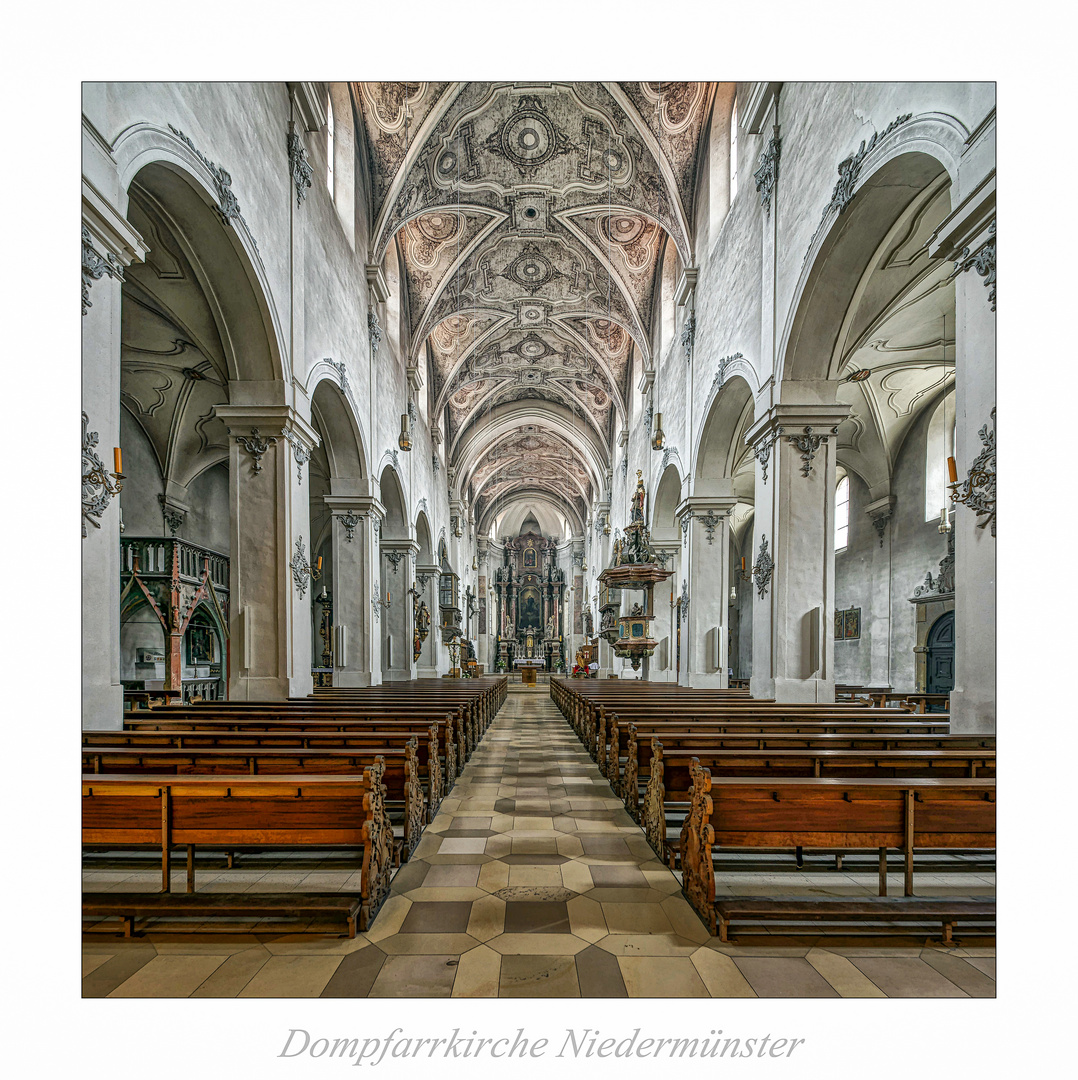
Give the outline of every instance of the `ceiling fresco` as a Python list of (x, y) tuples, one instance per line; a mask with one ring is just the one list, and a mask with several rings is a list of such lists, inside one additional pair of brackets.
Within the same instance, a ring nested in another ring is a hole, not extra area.
[[(553, 408), (609, 454), (618, 431), (625, 426), (634, 362), (650, 367), (654, 304), (667, 242), (675, 245), (684, 265), (694, 261), (690, 228), (701, 144), (716, 83), (382, 82), (353, 84), (353, 98), (365, 132), (362, 142), (370, 177), (373, 260), (389, 250), (401, 261), (405, 296), (402, 337), (408, 337), (408, 360), (425, 366), (432, 413), (444, 426), (450, 463), (470, 475), (472, 502), (502, 500), (537, 488), (586, 508), (596, 493), (594, 470), (586, 465), (581, 442), (562, 441), (542, 425), (515, 440), (484, 435), (498, 409), (536, 402), (535, 425)], [(455, 454), (466, 442), (480, 462), (457, 461)], [(529, 451), (520, 440), (526, 437), (542, 441)]]

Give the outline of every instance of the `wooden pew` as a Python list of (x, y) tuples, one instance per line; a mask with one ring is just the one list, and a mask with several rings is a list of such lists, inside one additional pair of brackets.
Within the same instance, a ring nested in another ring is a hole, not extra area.
[(348, 938), (355, 937), (362, 906), (362, 898), (340, 893), (280, 893), (146, 894), (115, 892), (83, 893), (82, 903), (84, 920), (121, 919), (125, 938), (133, 937), (135, 918), (156, 918), (194, 917), (201, 921), (218, 917), (345, 918)]
[(333, 718), (314, 718), (303, 712), (292, 714), (270, 710), (266, 715), (256, 710), (244, 712), (219, 712), (212, 710), (200, 710), (190, 715), (162, 716), (158, 713), (126, 721), (124, 731), (132, 733), (161, 732), (202, 732), (219, 734), (234, 732), (250, 735), (257, 732), (274, 733), (283, 738), (320, 737), (319, 745), (325, 746), (329, 737), (336, 736), (343, 741), (346, 736), (389, 732), (397, 736), (421, 735), (429, 733), (432, 725), (437, 725), (439, 752), (443, 760), (444, 788), (462, 772), (466, 758), (466, 740), (459, 716), (449, 712), (435, 719), (426, 714), (410, 719), (380, 716), (337, 716)]
[(902, 851), (904, 859), (904, 895), (914, 896), (914, 849), (995, 849), (995, 781), (991, 779), (870, 779), (713, 777), (706, 767), (693, 763), (690, 808), (682, 827), (679, 843), (684, 895), (715, 934), (717, 922), (713, 853), (715, 848), (802, 847), (879, 851), (881, 896), (886, 894), (886, 854), (889, 849)]
[(82, 779), (82, 844), (118, 848), (154, 846), (161, 851), (162, 893), (170, 893), (170, 854), (173, 847), (187, 847), (188, 892), (193, 891), (194, 853), (197, 845), (233, 850), (249, 846), (354, 850), (362, 855), (359, 930), (367, 929), (389, 892), (392, 857), (392, 831), (384, 809), (383, 764), (377, 763), (355, 776), (235, 776), (97, 775)]
[[(995, 736), (972, 735), (952, 736), (946, 733), (919, 735), (886, 732), (845, 734), (803, 732), (796, 734), (779, 731), (734, 734), (703, 729), (677, 731), (675, 724), (668, 727), (646, 727), (641, 731), (631, 723), (628, 728), (624, 761), (612, 754), (609, 761), (608, 777), (614, 790), (624, 801), (627, 809), (635, 816), (638, 804), (638, 787), (650, 777), (652, 757), (656, 744), (682, 756), (741, 752), (772, 755), (779, 752), (813, 754), (818, 751), (829, 752), (885, 753), (932, 752), (936, 755), (954, 753), (971, 757), (962, 767), (976, 770), (978, 762), (989, 757), (994, 761)], [(616, 730), (612, 747), (618, 747)]]
[(414, 735), (399, 749), (360, 750), (356, 748), (319, 750), (251, 748), (177, 748), (84, 746), (82, 750), (83, 774), (232, 775), (245, 773), (260, 776), (355, 775), (378, 762), (384, 762), (382, 778), (387, 815), (391, 818), (399, 814), (402, 839), (397, 855), (397, 862), (405, 862), (418, 843), (428, 816), (429, 799), (424, 791), (418, 765), (418, 739)]
[[(181, 749), (302, 750), (320, 751), (353, 749), (375, 753), (385, 749), (403, 749), (412, 737), (417, 739), (416, 751), (420, 778), (426, 777), (429, 812), (432, 818), (447, 790), (447, 776), (442, 764), (439, 725), (431, 724), (422, 739), (403, 730), (390, 731), (375, 729), (324, 732), (287, 728), (263, 731), (170, 728), (167, 724), (162, 730), (84, 731), (82, 737), (83, 748), (109, 749), (127, 747), (150, 749), (176, 748)], [(455, 774), (455, 745), (451, 737), (446, 745)]]
[(670, 804), (680, 804), (685, 812), (692, 800), (695, 770), (699, 767), (707, 768), (713, 779), (742, 776), (754, 777), (762, 781), (824, 776), (855, 780), (870, 778), (894, 778), (915, 779), (995, 777), (995, 751), (973, 750), (911, 750), (889, 751), (816, 749), (802, 750), (750, 750), (708, 749), (704, 738), (671, 753), (654, 737), (651, 741), (650, 772), (640, 813), (640, 819), (650, 844), (664, 861), (671, 861), (671, 849), (666, 840)]
[(658, 717), (646, 712), (614, 713), (602, 716), (592, 755), (604, 776), (609, 779), (616, 771), (614, 760), (621, 754), (621, 728), (628, 722), (634, 723), (638, 730), (661, 732), (667, 730), (749, 735), (765, 730), (792, 734), (823, 734), (872, 735), (879, 734), (946, 735), (949, 729), (949, 718), (940, 716), (933, 719), (911, 719), (902, 714), (894, 718), (886, 716), (887, 710), (860, 710), (854, 715), (823, 708), (790, 707), (786, 709), (752, 710)]

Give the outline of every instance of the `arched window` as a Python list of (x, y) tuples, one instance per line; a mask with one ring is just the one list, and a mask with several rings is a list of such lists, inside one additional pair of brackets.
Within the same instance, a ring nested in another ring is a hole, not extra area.
[(844, 476), (837, 482), (835, 501), (835, 552), (845, 549), (848, 543), (849, 521), (849, 503), (850, 499), (849, 486), (849, 476)]
[(729, 158), (730, 178), (729, 182), (730, 198), (730, 204), (736, 199), (738, 176), (738, 126), (737, 103), (735, 98), (730, 119), (730, 147)]
[(326, 180), (327, 188), (332, 197), (335, 193), (334, 178), (335, 135), (334, 124), (334, 113), (331, 97), (327, 96), (327, 159)]

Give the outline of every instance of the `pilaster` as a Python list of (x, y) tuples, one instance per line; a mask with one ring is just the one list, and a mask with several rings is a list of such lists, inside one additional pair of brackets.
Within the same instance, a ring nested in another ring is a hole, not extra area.
[[(84, 434), (83, 475), (87, 474), (87, 450), (98, 455), (110, 475), (113, 470), (113, 447), (120, 447), (120, 365), (123, 268), (136, 261), (144, 261), (147, 249), (144, 241), (126, 220), (119, 207), (126, 206), (126, 194), (120, 190), (115, 164), (101, 138), (84, 122), (82, 232), (82, 410), (86, 417), (85, 431), (97, 434), (96, 446), (88, 446)], [(120, 676), (120, 497), (114, 495), (101, 513), (83, 517), (82, 564), (82, 721), (84, 728), (121, 728), (123, 700)], [(100, 493), (84, 482), (83, 497)]]
[(843, 404), (789, 404), (798, 387), (787, 385), (780, 388), (787, 404), (771, 405), (746, 435), (746, 442), (754, 448), (757, 469), (752, 557), (754, 582), (752, 696), (787, 702), (828, 702), (834, 700), (834, 499), (836, 476), (836, 428), (850, 411)]
[(681, 580), (687, 585), (687, 593), (681, 593), (681, 684), (696, 687), (728, 687), (728, 662), (729, 516), (738, 500), (727, 480), (730, 492), (708, 496), (690, 496), (678, 506), (676, 513), (683, 529)]
[(957, 733), (995, 733), (996, 727), (996, 549), (994, 511), (995, 489), (996, 370), (995, 281), (995, 117), (977, 130), (960, 165), (958, 190), (970, 192), (928, 241), (931, 256), (954, 261), (956, 320), (956, 463), (960, 488), (968, 479), (976, 461), (980, 470), (990, 470), (992, 516), (977, 513), (966, 505), (956, 504), (952, 513), (955, 547), (955, 686), (950, 695), (951, 730)]
[(230, 434), (230, 636), (229, 697), (238, 700), (275, 700), (308, 695), (313, 688), (311, 672), (313, 579), (309, 511), (310, 481), (306, 463), (320, 440), (313, 428), (290, 405), (222, 405), (213, 410)]
[(371, 599), (375, 583), (370, 571), (373, 562), (370, 553), (374, 531), (368, 519), (372, 515), (379, 516), (384, 512), (377, 500), (369, 496), (328, 495), (322, 499), (332, 516), (331, 532), (333, 577), (331, 586), (334, 608), (334, 686), (357, 687), (376, 685), (380, 680), (380, 668), (371, 668), (372, 643), (380, 640)]

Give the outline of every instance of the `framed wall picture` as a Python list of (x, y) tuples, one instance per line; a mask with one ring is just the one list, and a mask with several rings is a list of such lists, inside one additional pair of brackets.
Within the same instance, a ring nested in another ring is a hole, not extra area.
[(835, 641), (855, 640), (860, 638), (861, 616), (861, 610), (858, 606), (835, 611)]

